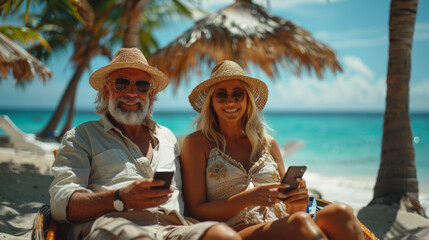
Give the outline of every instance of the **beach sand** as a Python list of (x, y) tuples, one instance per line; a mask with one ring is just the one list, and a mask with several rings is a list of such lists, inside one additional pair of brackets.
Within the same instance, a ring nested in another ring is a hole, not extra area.
[(54, 160), (53, 154), (42, 156), (27, 152), (16, 152), (11, 148), (0, 148), (0, 239), (31, 239), (31, 230), (35, 216), (39, 208), (44, 204), (49, 204), (49, 197), (48, 188), (53, 178), (50, 173), (50, 167)]
[[(48, 188), (53, 178), (49, 171), (54, 159), (52, 154), (41, 156), (28, 152), (15, 152), (12, 148), (0, 147), (0, 239), (31, 239), (31, 229), (38, 209), (44, 204), (49, 204)], [(388, 206), (380, 205), (366, 207), (372, 196), (372, 190), (374, 179), (348, 178), (336, 179), (309, 172), (306, 176), (308, 186), (317, 186), (316, 189), (321, 192), (324, 199), (334, 202), (345, 202), (353, 207), (359, 219), (377, 236), (381, 239), (429, 239), (429, 220), (413, 213), (409, 213), (402, 209), (396, 210)]]

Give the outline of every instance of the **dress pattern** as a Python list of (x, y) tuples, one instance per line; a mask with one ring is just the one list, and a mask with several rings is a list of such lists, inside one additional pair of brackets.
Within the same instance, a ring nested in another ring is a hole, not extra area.
[[(260, 158), (253, 165), (247, 172), (242, 164), (223, 152), (219, 148), (215, 147), (211, 149), (207, 162), (206, 171), (207, 196), (209, 201), (224, 199), (246, 190), (262, 184), (280, 182), (280, 177), (277, 164), (274, 160), (269, 152), (264, 151)], [(267, 207), (255, 206), (244, 209), (226, 221), (227, 225), (234, 226), (242, 224), (254, 224), (276, 220), (287, 216), (285, 204), (279, 203), (271, 207)]]
[(214, 178), (217, 182), (218, 181), (222, 178), (225, 178), (227, 174), (227, 170), (224, 165), (225, 164), (219, 163), (221, 164), (213, 164), (208, 170), (209, 176), (210, 178)]

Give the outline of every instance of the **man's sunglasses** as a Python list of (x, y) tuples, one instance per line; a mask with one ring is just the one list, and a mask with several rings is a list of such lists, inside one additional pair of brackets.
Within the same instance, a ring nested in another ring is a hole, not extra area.
[(223, 89), (221, 89), (217, 91), (214, 96), (217, 102), (219, 103), (223, 103), (227, 102), (228, 98), (231, 97), (234, 102), (240, 102), (244, 99), (245, 93), (246, 92), (242, 89), (240, 89), (234, 90), (230, 95)]
[[(114, 87), (116, 91), (122, 91), (128, 89), (131, 83), (131, 81), (130, 79), (122, 78), (118, 78), (114, 80)], [(151, 85), (150, 82), (149, 82), (145, 80), (138, 80), (136, 81), (135, 82), (135, 87), (138, 92), (143, 93), (147, 93), (150, 89)]]

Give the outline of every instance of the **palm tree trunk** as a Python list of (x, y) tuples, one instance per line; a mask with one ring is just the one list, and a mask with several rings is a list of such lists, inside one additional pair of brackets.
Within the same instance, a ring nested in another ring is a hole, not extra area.
[(126, 48), (137, 47), (139, 42), (140, 30), (142, 19), (142, 15), (144, 11), (149, 4), (151, 0), (131, 0), (133, 1), (128, 1), (125, 9), (129, 14), (129, 18), (127, 26), (127, 28), (124, 34), (123, 47)]
[(392, 0), (391, 3), (389, 27), (389, 54), (387, 78), (387, 91), (382, 144), (381, 162), (374, 190), (374, 198), (369, 205), (379, 203), (398, 206), (399, 201), (405, 204), (408, 209), (419, 213), (424, 214), (418, 200), (418, 181), (416, 175), (415, 154), (410, 124), (409, 107), (409, 88), (411, 65), (411, 55), (418, 0)]
[(63, 138), (61, 137), (70, 129), (71, 129), (75, 113), (75, 99), (76, 91), (77, 87), (76, 87), (74, 92), (73, 93), (72, 97), (71, 95), (71, 100), (69, 104), (69, 107), (66, 121), (61, 132), (59, 136), (59, 138)]
[(48, 138), (52, 137), (52, 134), (56, 129), (68, 104), (71, 109), (73, 104), (69, 104), (74, 102), (74, 98), (78, 82), (83, 72), (88, 66), (88, 62), (78, 63), (75, 73), (69, 83), (63, 95), (61, 100), (56, 109), (50, 120), (44, 129), (36, 135), (40, 138)]

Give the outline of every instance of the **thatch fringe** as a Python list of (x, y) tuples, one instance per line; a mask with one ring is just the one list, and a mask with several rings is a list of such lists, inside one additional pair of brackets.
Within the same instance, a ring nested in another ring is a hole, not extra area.
[(189, 71), (201, 72), (201, 63), (206, 62), (210, 68), (224, 60), (232, 60), (240, 64), (244, 69), (248, 70), (250, 62), (259, 66), (269, 77), (273, 78), (278, 75), (277, 64), (299, 76), (303, 69), (310, 73), (313, 69), (318, 77), (322, 79), (325, 68), (330, 68), (331, 72), (342, 71), (334, 51), (326, 45), (314, 39), (310, 33), (292, 22), (272, 15), (259, 6), (250, 2), (243, 2), (239, 1), (199, 21), (195, 25), (166, 46), (150, 56), (149, 63), (168, 75), (177, 88), (182, 78), (188, 79)]
[(0, 33), (0, 80), (7, 77), (11, 69), (15, 79), (17, 83), (30, 82), (37, 76), (41, 77), (44, 82), (49, 78), (51, 78), (52, 74), (50, 70), (37, 59), (7, 37)]

